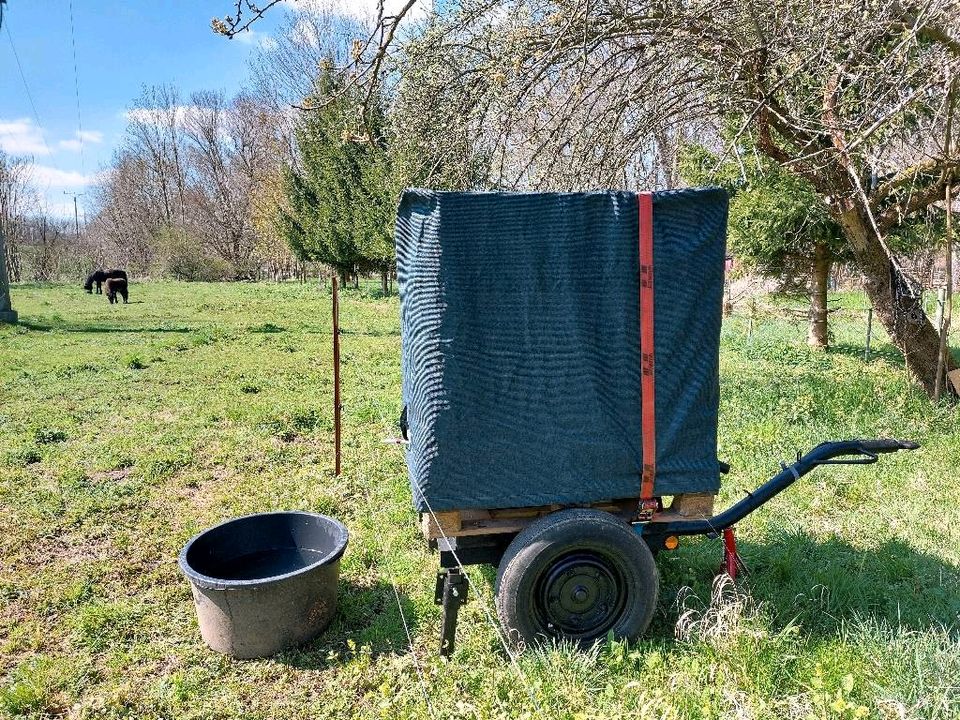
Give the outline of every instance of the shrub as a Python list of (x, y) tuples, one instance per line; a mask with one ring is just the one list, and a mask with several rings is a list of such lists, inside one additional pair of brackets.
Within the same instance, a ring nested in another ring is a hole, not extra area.
[(147, 365), (143, 359), (138, 354), (130, 354), (125, 357), (123, 362), (125, 367), (134, 370), (146, 369)]
[(34, 439), (39, 444), (52, 444), (65, 441), (68, 437), (66, 432), (60, 429), (45, 427), (41, 427), (34, 430)]

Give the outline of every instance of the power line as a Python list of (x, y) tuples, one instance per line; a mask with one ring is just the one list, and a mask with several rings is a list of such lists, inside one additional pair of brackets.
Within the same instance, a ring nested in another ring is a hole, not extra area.
[(84, 141), (81, 118), (81, 111), (77, 60), (75, 39), (74, 24), (73, 1), (69, 0), (69, 12), (74, 75), (77, 117), (78, 131), (77, 135), (80, 143), (81, 175), (85, 175), (84, 152)]
[[(41, 139), (47, 151), (47, 155), (52, 155), (52, 151), (47, 143), (43, 126), (38, 113), (20, 60), (9, 29), (9, 22), (4, 25), (6, 32), (25, 91), (40, 132)], [(0, 4), (0, 8), (2, 8), (3, 4)]]

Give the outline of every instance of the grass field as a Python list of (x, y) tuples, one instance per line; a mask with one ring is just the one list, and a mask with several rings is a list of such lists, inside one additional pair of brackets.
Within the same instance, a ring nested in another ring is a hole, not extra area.
[[(522, 654), (513, 666), (490, 623), (493, 571), (473, 570), (480, 591), (462, 611), (457, 653), (447, 662), (436, 655), (440, 613), (432, 598), (436, 563), (418, 533), (400, 450), (382, 444), (400, 412), (398, 302), (367, 290), (346, 292), (342, 305), (345, 420), (345, 474), (333, 478), (330, 292), (311, 284), (133, 284), (131, 305), (113, 306), (74, 287), (19, 285), (12, 290), (23, 324), (0, 328), (0, 716), (235, 718), (960, 718), (960, 417), (954, 408), (936, 407), (908, 384), (898, 356), (880, 336), (870, 362), (862, 361), (862, 297), (841, 295), (833, 318), (835, 349), (826, 354), (806, 350), (803, 325), (766, 317), (747, 339), (747, 319), (735, 316), (723, 326), (720, 455), (734, 466), (720, 499), (724, 505), (774, 474), (781, 460), (828, 438), (895, 435), (924, 442), (921, 451), (888, 456), (875, 466), (822, 468), (739, 525), (739, 538), (752, 575), (739, 587), (712, 584), (721, 558), (717, 541), (691, 540), (657, 559), (663, 586), (650, 637), (633, 646), (615, 644), (584, 653), (563, 647)], [(177, 569), (176, 554), (190, 535), (229, 516), (285, 507), (334, 514), (350, 527), (352, 541), (342, 564), (341, 610), (330, 629), (309, 646), (264, 661), (235, 661), (207, 651), (199, 636), (188, 585)], [(398, 608), (398, 598), (412, 634), (412, 653)]]

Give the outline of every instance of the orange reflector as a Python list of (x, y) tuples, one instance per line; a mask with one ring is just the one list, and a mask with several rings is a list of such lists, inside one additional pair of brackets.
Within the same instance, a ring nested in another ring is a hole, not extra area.
[(679, 539), (675, 536), (668, 536), (664, 541), (665, 548), (669, 550), (673, 550), (677, 548), (679, 544)]

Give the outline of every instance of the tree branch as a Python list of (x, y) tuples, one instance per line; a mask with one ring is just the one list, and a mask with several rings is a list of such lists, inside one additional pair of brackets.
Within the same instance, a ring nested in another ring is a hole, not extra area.
[[(230, 39), (247, 30), (269, 10), (274, 6), (282, 2), (284, 0), (267, 0), (266, 4), (261, 7), (252, 0), (235, 0), (235, 16), (226, 15), (223, 19), (215, 18), (211, 19), (211, 27), (214, 32)], [(249, 20), (244, 21), (244, 11), (250, 14)]]

